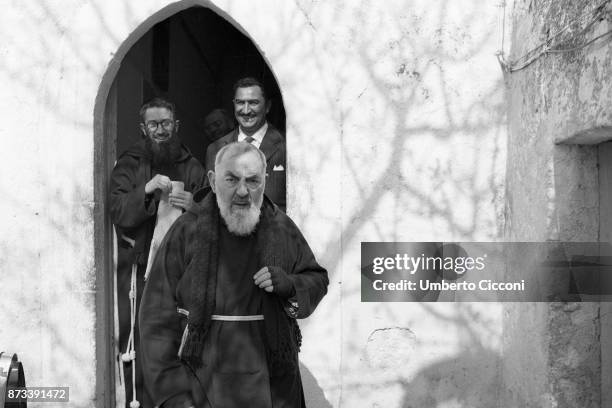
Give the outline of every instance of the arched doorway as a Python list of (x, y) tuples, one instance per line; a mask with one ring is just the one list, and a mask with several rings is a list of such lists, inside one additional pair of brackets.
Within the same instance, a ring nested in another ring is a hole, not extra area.
[(285, 128), (285, 113), (279, 87), (270, 69), (257, 48), (249, 38), (213, 10), (203, 7), (189, 7), (157, 23), (132, 46), (123, 59), (115, 80), (117, 96), (117, 151), (118, 155), (141, 137), (138, 128), (138, 110), (141, 104), (155, 96), (161, 96), (175, 103), (181, 123), (180, 137), (197, 159), (203, 159), (206, 147), (210, 141), (206, 138), (203, 126), (203, 117), (215, 108), (222, 108), (232, 113), (232, 85), (237, 79), (247, 76), (255, 77), (263, 82), (272, 101), (272, 108), (267, 119), (283, 133)]
[(97, 210), (94, 215), (95, 234), (96, 302), (97, 407), (115, 406), (117, 364), (115, 306), (115, 283), (114, 234), (108, 211), (108, 193), (109, 177), (116, 160), (127, 148), (140, 139), (138, 111), (142, 103), (156, 96), (163, 97), (175, 103), (181, 124), (179, 136), (196, 157), (203, 160), (209, 141), (204, 134), (203, 117), (215, 108), (223, 108), (232, 113), (232, 86), (237, 79), (247, 76), (255, 77), (263, 83), (273, 104), (267, 120), (285, 134), (285, 112), (279, 86), (269, 66), (252, 40), (230, 18), (226, 18), (221, 11), (204, 1), (185, 0), (168, 6), (151, 17), (133, 32), (120, 47), (103, 78), (97, 98), (95, 110), (94, 149), (95, 162), (94, 195)]

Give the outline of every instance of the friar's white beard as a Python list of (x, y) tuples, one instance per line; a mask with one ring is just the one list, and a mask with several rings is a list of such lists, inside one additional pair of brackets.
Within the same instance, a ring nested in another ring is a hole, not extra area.
[(250, 208), (232, 208), (231, 203), (224, 203), (219, 194), (217, 194), (216, 198), (220, 213), (227, 226), (229, 232), (239, 236), (247, 236), (253, 232), (258, 223), (261, 211), (260, 208), (262, 203), (257, 203), (251, 202)]

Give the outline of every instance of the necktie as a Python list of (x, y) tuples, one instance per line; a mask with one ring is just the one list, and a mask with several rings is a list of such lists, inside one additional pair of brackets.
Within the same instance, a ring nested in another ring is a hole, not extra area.
[(253, 137), (249, 136), (248, 136), (243, 140), (249, 143), (252, 143), (255, 139)]

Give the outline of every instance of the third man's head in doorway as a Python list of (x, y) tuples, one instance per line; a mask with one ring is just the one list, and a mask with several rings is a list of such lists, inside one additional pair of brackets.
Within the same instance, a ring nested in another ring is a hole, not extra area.
[(224, 109), (213, 109), (204, 119), (204, 129), (206, 135), (210, 141), (214, 141), (224, 136), (234, 129), (233, 117)]
[(234, 86), (234, 100), (233, 98), (235, 116), (242, 132), (248, 136), (252, 135), (264, 125), (266, 121), (266, 116), (270, 109), (271, 103), (266, 97), (265, 91), (261, 82), (254, 78), (248, 77), (237, 81)]

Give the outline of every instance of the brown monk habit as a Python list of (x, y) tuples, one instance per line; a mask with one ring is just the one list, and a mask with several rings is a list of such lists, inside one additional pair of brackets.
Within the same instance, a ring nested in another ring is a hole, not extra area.
[[(284, 311), (289, 303), (275, 294), (263, 291), (254, 285), (252, 277), (262, 266), (283, 268), (293, 282), (298, 306), (297, 318), (308, 317), (325, 293), (328, 282), (326, 271), (318, 265), (304, 238), (290, 219), (268, 200), (264, 200), (260, 222), (254, 235), (243, 239), (230, 234), (220, 221), (214, 194), (209, 194), (197, 211), (184, 214), (170, 230), (158, 254), (143, 296), (140, 317), (146, 383), (158, 405), (177, 406), (192, 402), (205, 407), (208, 399), (224, 406), (245, 406), (244, 401), (248, 399), (248, 406), (302, 407), (303, 395), (297, 356), (299, 337), (297, 323)], [(242, 322), (211, 321), (211, 314), (238, 315), (264, 314), (264, 321)], [(181, 360), (177, 355), (182, 339), (184, 344)], [(177, 312), (177, 307), (190, 313), (188, 318)], [(184, 338), (187, 321), (190, 326)]]

